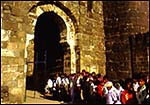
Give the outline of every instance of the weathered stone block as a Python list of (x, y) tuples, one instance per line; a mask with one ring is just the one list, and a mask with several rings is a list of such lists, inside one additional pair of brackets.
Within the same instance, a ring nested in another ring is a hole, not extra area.
[(26, 32), (24, 31), (20, 31), (17, 33), (18, 37), (19, 38), (25, 38)]
[(4, 24), (2, 24), (3, 29), (10, 30), (12, 30), (17, 31), (18, 29), (18, 24), (14, 23), (10, 21), (4, 21)]
[(1, 48), (3, 48), (3, 49), (7, 48), (8, 44), (8, 42), (7, 41), (3, 41), (2, 43), (1, 41)]
[(5, 102), (9, 101), (9, 87), (7, 86), (1, 86), (1, 102)]
[(10, 91), (10, 97), (9, 95), (10, 100), (10, 104), (11, 103), (21, 104), (23, 101), (23, 92), (21, 88), (12, 88)]
[(9, 42), (8, 45), (7, 49), (8, 48), (10, 50), (14, 50), (18, 48), (18, 43), (14, 42)]

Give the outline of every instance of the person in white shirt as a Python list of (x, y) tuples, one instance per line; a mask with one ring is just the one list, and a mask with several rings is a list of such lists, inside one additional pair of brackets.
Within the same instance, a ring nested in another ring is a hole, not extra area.
[(137, 92), (137, 90), (139, 86), (137, 79), (132, 78), (134, 79), (132, 80), (133, 82), (133, 88), (134, 92)]
[(59, 87), (61, 83), (61, 78), (57, 72), (56, 77), (56, 83)]
[(124, 90), (122, 86), (121, 86), (119, 82), (116, 82), (115, 85), (116, 91), (118, 95), (118, 99), (121, 103), (121, 95)]
[(114, 87), (112, 82), (110, 81), (108, 81), (108, 83), (107, 81), (105, 85), (108, 91), (108, 93), (106, 95), (106, 104), (121, 104), (121, 102), (119, 101), (115, 87)]
[(45, 93), (46, 93), (50, 94), (52, 91), (53, 83), (52, 79), (49, 78), (47, 82), (47, 84), (44, 89), (45, 89)]
[[(108, 93), (108, 89), (107, 86), (109, 82), (110, 82), (112, 81), (108, 81), (104, 84), (103, 89), (103, 95), (105, 98)], [(116, 88), (112, 85), (111, 89), (112, 87), (112, 90), (116, 90)]]

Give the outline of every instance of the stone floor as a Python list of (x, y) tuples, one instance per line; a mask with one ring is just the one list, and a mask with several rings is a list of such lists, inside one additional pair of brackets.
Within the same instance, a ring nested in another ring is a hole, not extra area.
[[(36, 91), (28, 90), (26, 90), (26, 96), (25, 100), (23, 104), (68, 104), (66, 103), (60, 103), (62, 102), (55, 100), (51, 100), (53, 99), (49, 98), (53, 96), (49, 94), (48, 96), (47, 94), (45, 98), (41, 93), (40, 93)], [(7, 103), (2, 103), (1, 101), (1, 104), (9, 104)]]
[(61, 104), (61, 102), (49, 99), (43, 98), (43, 95), (36, 91), (35, 93), (35, 91), (27, 90), (26, 95), (26, 102), (25, 100), (24, 104)]

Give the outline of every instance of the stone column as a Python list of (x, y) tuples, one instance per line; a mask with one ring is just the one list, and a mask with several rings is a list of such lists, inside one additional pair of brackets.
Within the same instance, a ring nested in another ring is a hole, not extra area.
[(71, 73), (76, 73), (76, 57), (75, 46), (70, 45), (71, 55)]

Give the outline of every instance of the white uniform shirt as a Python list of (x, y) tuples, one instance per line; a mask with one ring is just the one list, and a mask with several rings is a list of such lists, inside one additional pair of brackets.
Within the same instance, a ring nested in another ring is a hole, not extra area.
[[(108, 92), (106, 96), (106, 104), (121, 104), (122, 103), (118, 100), (117, 95), (114, 89), (112, 87)], [(116, 100), (116, 103), (115, 102)]]
[(119, 100), (121, 101), (121, 95), (124, 90), (121, 85), (119, 89), (116, 89), (116, 91), (118, 95)]
[(136, 93), (139, 86), (138, 82), (134, 83), (133, 84), (133, 88)]
[[(105, 97), (108, 93), (108, 90), (106, 86), (104, 84), (103, 89), (103, 93)], [(112, 90), (116, 90), (117, 89), (113, 86), (112, 85)]]
[(51, 79), (48, 79), (47, 84), (51, 89), (53, 87), (53, 83)]
[(57, 83), (60, 87), (61, 82), (61, 78), (59, 77), (57, 77), (56, 81), (56, 85)]
[(65, 86), (69, 85), (68, 84), (68, 82), (66, 78), (62, 78), (61, 80), (61, 84)]
[(67, 84), (68, 86), (69, 84), (69, 79), (67, 78), (65, 78), (65, 80)]
[(81, 86), (80, 81), (80, 80), (82, 77), (83, 76), (79, 76), (77, 79), (76, 84), (77, 82), (77, 87), (80, 87)]

